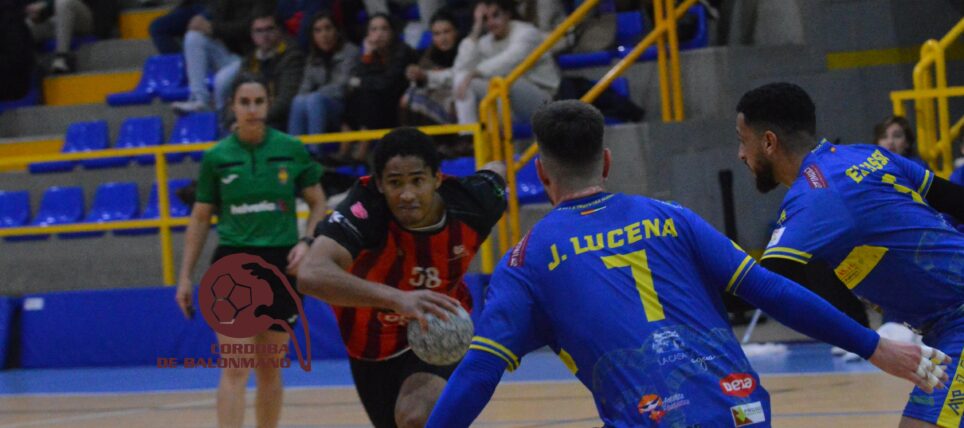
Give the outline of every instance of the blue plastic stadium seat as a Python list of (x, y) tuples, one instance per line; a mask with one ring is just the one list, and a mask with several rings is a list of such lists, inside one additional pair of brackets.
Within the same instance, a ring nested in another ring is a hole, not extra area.
[[(109, 148), (110, 138), (108, 126), (106, 121), (93, 122), (89, 125), (81, 138), (82, 151), (105, 150)], [(117, 157), (93, 159), (81, 160), (80, 163), (84, 169), (97, 169), (126, 166), (130, 161), (130, 157)]]
[(475, 158), (473, 157), (461, 157), (459, 158), (443, 160), (440, 166), (440, 171), (444, 174), (452, 176), (461, 177), (471, 175), (476, 171)]
[[(0, 192), (0, 228), (8, 227), (19, 227), (28, 225), (30, 217), (29, 191), (13, 191), (11, 192)], [(10, 241), (21, 241), (31, 239), (18, 236), (13, 237), (6, 237), (5, 240)]]
[[(83, 190), (79, 187), (72, 186), (70, 187), (52, 187), (46, 190), (42, 198), (37, 214), (31, 224), (31, 226), (46, 226), (77, 223), (83, 219), (84, 215), (84, 199)], [(48, 235), (41, 235), (39, 236), (30, 236), (33, 238), (46, 239)]]
[[(186, 79), (183, 85), (166, 87), (158, 90), (158, 96), (162, 101), (167, 102), (183, 101), (190, 98), (190, 89), (187, 85)], [(206, 76), (205, 83), (209, 91), (213, 91), (214, 74), (213, 73)]]
[[(615, 54), (616, 58), (624, 58), (643, 37), (642, 17), (638, 11), (632, 12), (622, 12), (617, 15), (617, 31), (616, 36), (617, 48)], [(707, 14), (702, 5), (697, 4), (690, 8), (687, 13), (695, 16), (697, 25), (696, 34), (689, 40), (680, 40), (678, 48), (682, 51), (706, 47), (708, 43), (708, 37)], [(651, 46), (638, 58), (636, 62), (649, 61), (657, 59), (657, 46)]]
[[(170, 179), (168, 182), (169, 193), (170, 215), (173, 217), (187, 217), (190, 213), (190, 207), (181, 200), (176, 194), (179, 189), (188, 185), (191, 183), (191, 179)], [(159, 198), (158, 194), (157, 183), (154, 183), (151, 188), (147, 204), (140, 217), (131, 219), (155, 219), (159, 218)], [(113, 232), (117, 236), (129, 236), (150, 234), (157, 233), (158, 228), (144, 228), (140, 229), (116, 230)], [(185, 227), (176, 227), (171, 230), (183, 230)]]
[[(122, 123), (116, 143), (114, 148), (139, 148), (153, 146), (157, 146), (163, 143), (164, 132), (162, 119), (157, 116), (131, 118), (127, 119)], [(154, 155), (139, 155), (133, 157), (140, 165), (149, 165), (154, 164), (155, 160)]]
[[(81, 46), (94, 43), (100, 40), (98, 37), (91, 35), (77, 35), (71, 38), (70, 50), (73, 51), (77, 50)], [(56, 49), (56, 41), (53, 37), (46, 40), (41, 44), (40, 49), (42, 53), (53, 53)]]
[(155, 97), (168, 90), (172, 91), (186, 86), (185, 62), (182, 55), (178, 54), (156, 55), (148, 58), (144, 65), (142, 75), (138, 84), (132, 91), (107, 95), (106, 102), (112, 106), (120, 106), (142, 104), (150, 104)]
[(416, 47), (416, 50), (420, 51), (424, 51), (428, 49), (431, 45), (432, 41), (432, 34), (430, 30), (425, 30), (422, 34)]
[(560, 68), (565, 70), (601, 66), (608, 66), (611, 62), (613, 58), (612, 52), (606, 51), (598, 51), (594, 52), (574, 53), (560, 55), (555, 59)]
[[(170, 137), (169, 144), (184, 144), (208, 142), (214, 141), (218, 139), (218, 121), (216, 112), (199, 112), (182, 116), (176, 121)], [(168, 153), (167, 158), (168, 162), (175, 163), (181, 162), (189, 153)], [(198, 151), (196, 152), (190, 152), (190, 156), (199, 162), (204, 152)]]
[[(72, 124), (67, 129), (61, 153), (72, 153), (107, 148), (109, 141), (108, 123), (104, 120), (91, 122), (80, 122)], [(31, 173), (40, 173), (72, 171), (79, 161), (52, 161), (30, 164), (28, 168)], [(85, 165), (94, 160), (86, 160)]]
[[(139, 197), (136, 183), (129, 182), (121, 183), (106, 183), (99, 186), (96, 191), (93, 204), (88, 214), (84, 220), (85, 223), (96, 223), (113, 221), (130, 220), (136, 218), (139, 208)], [(97, 232), (81, 232), (60, 234), (64, 238), (77, 238), (103, 236), (105, 232), (99, 231)]]

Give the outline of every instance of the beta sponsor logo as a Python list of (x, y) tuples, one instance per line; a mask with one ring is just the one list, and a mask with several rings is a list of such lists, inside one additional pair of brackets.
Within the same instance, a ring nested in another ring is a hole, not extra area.
[(252, 214), (257, 213), (280, 211), (279, 204), (265, 200), (257, 203), (251, 204), (230, 205), (229, 207), (231, 214), (236, 215)]
[(722, 391), (725, 395), (735, 397), (746, 398), (755, 391), (757, 382), (752, 375), (745, 373), (733, 373), (720, 380), (719, 384)]
[(749, 403), (731, 407), (731, 413), (735, 427), (741, 427), (766, 422), (765, 413), (760, 401)]

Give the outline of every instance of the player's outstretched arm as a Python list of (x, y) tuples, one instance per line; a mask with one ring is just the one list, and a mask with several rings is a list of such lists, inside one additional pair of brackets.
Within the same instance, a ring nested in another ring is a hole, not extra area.
[(491, 398), (507, 366), (505, 361), (487, 352), (476, 350), (470, 350), (448, 381), (446, 386), (435, 407), (426, 425), (427, 428), (453, 428), (468, 427), (478, 416)]
[[(734, 293), (749, 301), (780, 322), (811, 337), (840, 347), (861, 356), (888, 373), (911, 381), (930, 393), (939, 382), (947, 381), (947, 376), (939, 365), (947, 362), (943, 354), (937, 355), (918, 345), (904, 344), (883, 339), (875, 332), (862, 326), (804, 287), (759, 266), (754, 266)], [(938, 357), (936, 365), (930, 358)]]
[(952, 216), (959, 221), (964, 222), (964, 187), (955, 184), (940, 177), (935, 177), (926, 195), (927, 202), (935, 209), (941, 212)]
[(327, 236), (319, 236), (311, 246), (299, 269), (297, 281), (299, 291), (334, 305), (348, 307), (374, 307), (392, 310), (401, 315), (418, 320), (423, 327), (427, 327), (426, 314), (431, 313), (443, 319), (447, 319), (448, 313), (456, 313), (460, 302), (450, 297), (430, 290), (404, 291), (355, 276), (348, 271), (352, 262), (352, 258), (348, 250)]
[(504, 179), (506, 176), (506, 172), (507, 168), (504, 162), (500, 161), (491, 161), (482, 166), (479, 170), (488, 170), (494, 172)]

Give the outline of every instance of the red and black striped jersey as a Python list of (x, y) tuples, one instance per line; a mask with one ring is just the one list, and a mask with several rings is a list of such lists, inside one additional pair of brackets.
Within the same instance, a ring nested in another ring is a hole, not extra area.
[[(354, 275), (403, 290), (427, 289), (446, 294), (460, 301), (467, 311), (472, 309), (471, 297), (462, 279), (480, 246), (505, 211), (505, 184), (501, 177), (490, 171), (483, 170), (464, 178), (444, 176), (438, 191), (445, 205), (445, 223), (441, 228), (426, 233), (404, 229), (393, 217), (384, 197), (377, 189), (373, 178), (361, 177), (346, 197), (326, 220), (319, 223), (315, 234), (328, 236), (347, 249), (354, 259), (350, 270)], [(352, 358), (377, 361), (394, 357), (408, 349), (406, 327), (400, 316), (388, 310), (368, 307), (343, 307), (333, 306), (348, 353)]]

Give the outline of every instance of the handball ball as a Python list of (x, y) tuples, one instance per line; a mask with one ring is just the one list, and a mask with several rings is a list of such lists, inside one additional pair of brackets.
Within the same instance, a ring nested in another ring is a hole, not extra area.
[(407, 335), (409, 343), (412, 349), (419, 358), (429, 364), (441, 366), (456, 363), (465, 355), (471, 343), (474, 333), (474, 328), (470, 315), (460, 306), (457, 313), (449, 315), (448, 321), (443, 321), (430, 314), (426, 315), (428, 329), (424, 331), (419, 323), (413, 320), (408, 325)]

